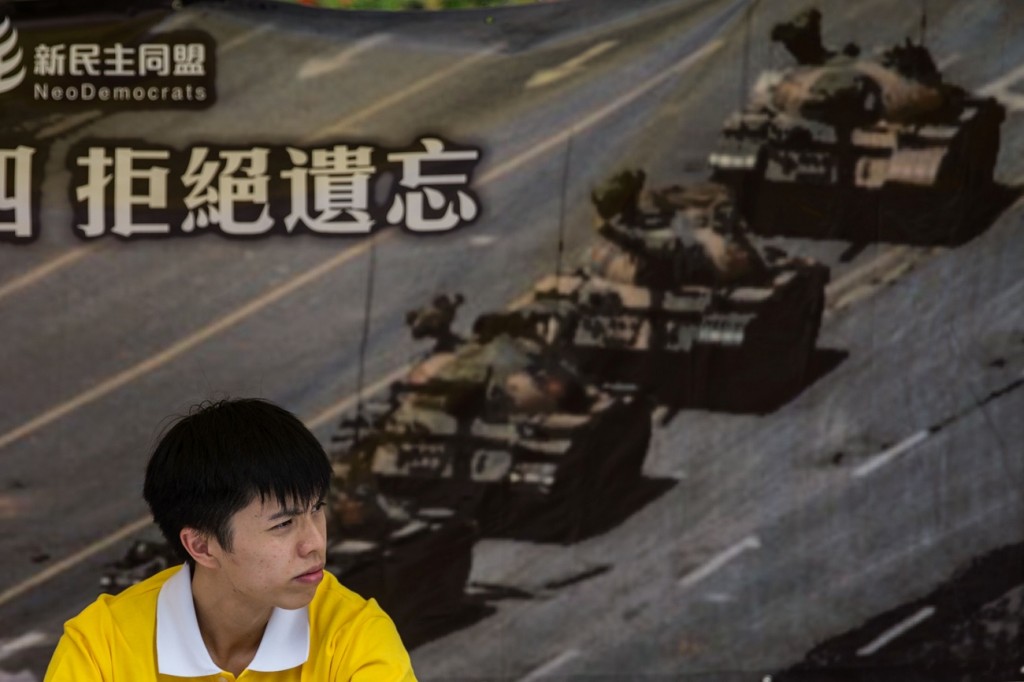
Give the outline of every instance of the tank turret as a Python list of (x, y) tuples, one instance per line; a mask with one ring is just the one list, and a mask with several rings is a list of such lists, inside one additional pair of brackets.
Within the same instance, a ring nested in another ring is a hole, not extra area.
[(855, 45), (836, 52), (821, 44), (820, 14), (812, 10), (773, 28), (772, 39), (783, 43), (797, 62), (793, 67), (761, 74), (746, 107), (726, 119), (716, 150), (709, 157), (715, 179), (736, 189), (742, 210), (753, 230), (760, 233), (928, 243), (955, 239), (967, 226), (970, 206), (991, 183), (999, 146), (999, 128), (1006, 111), (994, 98), (979, 98), (945, 81), (927, 47), (909, 40), (869, 56), (861, 56)]
[(584, 258), (584, 267), (591, 273), (612, 281), (664, 289), (673, 289), (687, 285), (712, 285), (735, 284), (763, 279), (765, 272), (763, 260), (747, 237), (746, 226), (738, 212), (729, 189), (722, 184), (706, 183), (684, 187), (675, 185), (643, 193), (644, 207), (640, 201), (644, 171), (625, 171), (612, 177), (626, 176), (640, 179), (635, 188), (637, 199), (616, 213), (608, 209), (612, 204), (601, 191), (594, 191), (593, 200), (598, 217), (598, 240)]

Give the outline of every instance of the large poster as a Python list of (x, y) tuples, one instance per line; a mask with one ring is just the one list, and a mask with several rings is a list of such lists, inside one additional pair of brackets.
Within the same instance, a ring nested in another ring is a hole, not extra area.
[(103, 591), (116, 592), (176, 562), (152, 525), (140, 491), (148, 454), (169, 420), (205, 400), (257, 395), (297, 414), (323, 443), (335, 470), (327, 564), (345, 585), (382, 603), (397, 623), (421, 680), (1007, 681), (1024, 678), (1024, 240), (1021, 219), (1024, 6), (1003, 0), (634, 0), (567, 0), (470, 9), (396, 11), (229, 0), (170, 4), (5, 2), (0, 31), (0, 680), (40, 681), (64, 623)]

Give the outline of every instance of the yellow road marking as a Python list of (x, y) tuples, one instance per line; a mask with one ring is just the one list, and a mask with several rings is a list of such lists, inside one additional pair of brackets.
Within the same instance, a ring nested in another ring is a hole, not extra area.
[(274, 26), (269, 23), (264, 23), (245, 32), (241, 32), (218, 48), (218, 56), (222, 56), (226, 53), (240, 46), (269, 31)]
[(39, 415), (28, 422), (0, 436), (0, 449), (38, 430), (65, 415), (108, 394), (147, 373), (159, 368), (222, 331), (233, 326), (305, 285), (325, 275), (337, 267), (363, 253), (375, 242), (395, 232), (381, 232), (379, 236), (368, 239), (236, 309), (224, 317), (202, 328), (143, 361), (107, 379), (99, 384), (56, 406)]
[(877, 270), (902, 257), (910, 248), (905, 246), (896, 246), (883, 249), (873, 258), (853, 268), (831, 282), (826, 287), (826, 296), (830, 299), (834, 298), (845, 290), (854, 286), (861, 280), (870, 275)]
[(378, 33), (363, 38), (345, 47), (331, 57), (323, 57), (318, 54), (311, 57), (299, 68), (297, 75), (299, 80), (303, 80), (321, 76), (331, 72), (342, 69), (350, 65), (354, 59), (362, 53), (392, 39), (389, 34)]
[(0, 593), (0, 607), (5, 604), (62, 573), (81, 561), (86, 559), (100, 551), (141, 530), (152, 521), (148, 515), (125, 526), (111, 534), (93, 543), (79, 551), (55, 563), (39, 573), (20, 583)]
[(543, 154), (564, 144), (569, 138), (586, 130), (633, 101), (670, 78), (683, 72), (724, 45), (724, 39), (715, 39), (685, 58), (669, 69), (643, 83), (586, 117), (578, 123), (551, 136), (540, 143), (492, 169), (481, 178), (481, 183), (486, 183), (515, 169)]
[(0, 299), (36, 282), (45, 277), (80, 259), (95, 250), (99, 244), (95, 242), (64, 253), (49, 260), (20, 276), (0, 285)]
[(450, 77), (502, 49), (500, 44), (461, 60), (427, 78), (418, 81), (413, 85), (381, 99), (375, 103), (322, 128), (312, 135), (312, 139), (321, 139), (331, 135), (346, 132), (348, 128), (357, 122), (373, 115), (417, 93), (425, 90)]
[(534, 73), (526, 83), (526, 89), (530, 89), (548, 85), (581, 72), (587, 63), (619, 44), (619, 40), (609, 40), (600, 43), (588, 49), (582, 53), (554, 67), (541, 69)]

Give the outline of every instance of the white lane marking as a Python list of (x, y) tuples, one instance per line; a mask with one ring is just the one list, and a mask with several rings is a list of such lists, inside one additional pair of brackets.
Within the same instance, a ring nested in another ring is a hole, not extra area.
[(458, 61), (446, 68), (418, 81), (410, 87), (396, 91), (373, 104), (324, 127), (312, 134), (311, 139), (319, 139), (335, 134), (349, 132), (350, 126), (383, 110), (421, 91), (429, 89), (438, 83), (462, 71), (503, 48), (505, 44), (498, 44)]
[(908, 437), (899, 443), (873, 456), (855, 470), (852, 475), (857, 478), (865, 476), (878, 469), (905, 452), (915, 447), (928, 438), (931, 432), (926, 428)]
[(378, 233), (383, 236), (369, 238), (287, 282), (266, 292), (224, 316), (174, 343), (146, 359), (34, 417), (27, 422), (0, 436), (0, 449), (39, 430), (67, 414), (101, 398), (142, 376), (163, 366), (223, 331), (232, 327), (304, 286), (320, 278), (369, 249), (375, 241), (380, 241), (384, 235), (394, 235), (394, 231)]
[(324, 75), (343, 68), (349, 65), (356, 56), (391, 39), (391, 35), (382, 33), (369, 36), (359, 40), (330, 57), (313, 56), (304, 63), (298, 70), (298, 79), (303, 80)]
[(954, 64), (958, 62), (962, 59), (962, 54), (955, 52), (941, 59), (940, 59), (936, 65), (939, 72), (943, 72), (944, 71)]
[(719, 603), (721, 604), (734, 602), (736, 598), (732, 595), (727, 593), (718, 592), (714, 592), (704, 596), (703, 599), (708, 602), (713, 603)]
[(665, 81), (689, 69), (702, 59), (722, 47), (726, 42), (722, 39), (715, 39), (689, 55), (672, 67), (643, 83), (586, 117), (578, 123), (548, 138), (539, 144), (492, 169), (481, 177), (481, 182), (487, 182), (495, 177), (502, 175), (555, 148), (559, 148), (571, 137), (588, 129)]
[(520, 678), (519, 682), (534, 682), (550, 675), (564, 665), (579, 657), (581, 654), (577, 649), (568, 649), (550, 661), (542, 665), (524, 677)]
[(995, 97), (1011, 111), (1024, 111), (1024, 94), (1013, 92), (1011, 87), (1024, 78), (1024, 63), (975, 91), (978, 95)]
[(470, 245), (474, 247), (485, 247), (497, 242), (497, 237), (490, 235), (479, 235), (472, 237), (469, 241)]
[(618, 45), (619, 41), (615, 40), (607, 40), (593, 46), (582, 53), (568, 60), (557, 66), (538, 70), (526, 81), (525, 88), (530, 89), (548, 85), (576, 74), (582, 71), (587, 63)]
[(935, 613), (936, 609), (931, 606), (923, 608), (913, 615), (889, 629), (869, 644), (857, 650), (857, 655), (863, 657), (871, 656), (884, 646), (906, 632), (929, 618)]
[(706, 578), (746, 551), (759, 549), (762, 545), (756, 536), (749, 536), (731, 547), (721, 552), (701, 567), (681, 578), (678, 582), (679, 587), (685, 589), (689, 588)]
[(42, 645), (52, 641), (52, 637), (40, 631), (32, 631), (25, 634), (0, 644), (0, 660), (3, 660), (22, 650)]
[(221, 55), (251, 41), (260, 35), (269, 31), (273, 26), (272, 24), (264, 23), (248, 31), (241, 33), (218, 47), (218, 53)]

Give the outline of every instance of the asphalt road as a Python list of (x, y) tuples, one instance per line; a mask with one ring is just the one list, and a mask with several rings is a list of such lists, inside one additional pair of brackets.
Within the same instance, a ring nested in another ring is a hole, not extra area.
[[(298, 12), (189, 7), (162, 25), (200, 25), (218, 41), (218, 105), (208, 112), (118, 113), (53, 121), (36, 133), (50, 143), (41, 238), (33, 245), (0, 248), (0, 313), (4, 362), (0, 366), (0, 669), (42, 671), (62, 622), (94, 598), (100, 566), (120, 554), (125, 542), (101, 543), (146, 516), (139, 492), (145, 459), (164, 418), (203, 398), (221, 394), (266, 396), (291, 408), (325, 438), (355, 389), (369, 257), (377, 264), (366, 371), (370, 384), (389, 378), (418, 351), (403, 327), (404, 312), (444, 289), (469, 294), (459, 319), (504, 306), (555, 266), (559, 216), (564, 205), (568, 258), (590, 240), (588, 189), (621, 165), (643, 165), (655, 183), (700, 180), (721, 119), (738, 105), (759, 68), (786, 63), (764, 38), (770, 25), (800, 8), (796, 2), (711, 2), (581, 3), (456, 18), (399, 19), (383, 16), (309, 23)], [(799, 660), (813, 645), (935, 588), (957, 565), (1024, 535), (1024, 437), (1021, 207), (1014, 203), (978, 238), (954, 250), (872, 245), (843, 261), (848, 243), (775, 240), (833, 266), (829, 313), (818, 345), (832, 352), (818, 379), (795, 399), (766, 417), (683, 411), (655, 434), (634, 512), (602, 534), (569, 547), (500, 540), (483, 540), (474, 555), (474, 582), (512, 588), (521, 598), (493, 600), (493, 612), (412, 652), (420, 679), (507, 679), (609, 675), (650, 679), (758, 680)], [(293, 144), (355, 139), (405, 146), (427, 131), (486, 150), (475, 180), (485, 212), (477, 226), (433, 240), (386, 232), (370, 240), (286, 238), (240, 243), (214, 237), (124, 244), (105, 240), (83, 245), (71, 233), (64, 157), (77, 140), (129, 136), (180, 148), (199, 141)], [(1024, 63), (1024, 11), (996, 0), (959, 3), (928, 2), (927, 41), (954, 83), (984, 90)], [(919, 3), (823, 1), (826, 43), (884, 44), (919, 32)], [(1004, 124), (998, 175), (1010, 187), (1023, 181), (1021, 115), (1013, 110)], [(534, 74), (561, 67), (562, 78), (527, 89)], [(565, 64), (602, 44), (599, 53), (565, 75)], [(329, 58), (338, 66), (311, 76)]]

